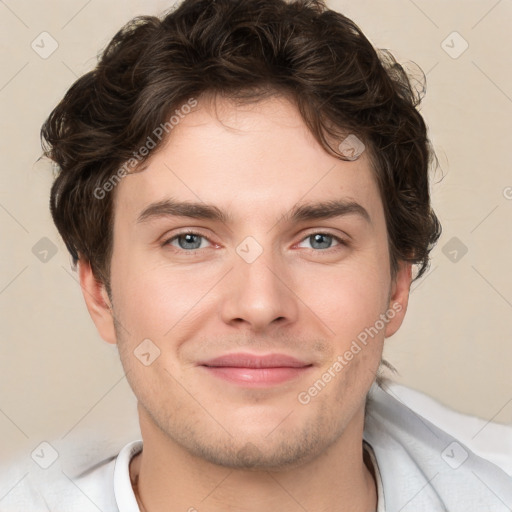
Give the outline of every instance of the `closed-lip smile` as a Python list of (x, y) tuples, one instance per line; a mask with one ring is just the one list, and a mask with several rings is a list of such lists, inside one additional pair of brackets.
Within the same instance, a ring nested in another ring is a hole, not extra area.
[(273, 353), (261, 355), (248, 353), (233, 353), (224, 355), (200, 362), (198, 366), (204, 367), (207, 371), (217, 377), (240, 385), (262, 387), (276, 385), (297, 377), (301, 375), (313, 366), (313, 364), (285, 354), (277, 353)]

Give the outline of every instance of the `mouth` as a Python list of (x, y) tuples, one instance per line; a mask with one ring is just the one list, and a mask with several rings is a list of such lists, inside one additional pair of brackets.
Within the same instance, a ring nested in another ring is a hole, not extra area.
[(228, 354), (200, 363), (199, 366), (205, 369), (210, 375), (239, 385), (251, 387), (264, 387), (277, 385), (300, 377), (312, 368), (314, 364), (283, 354), (276, 354), (258, 355), (243, 353)]

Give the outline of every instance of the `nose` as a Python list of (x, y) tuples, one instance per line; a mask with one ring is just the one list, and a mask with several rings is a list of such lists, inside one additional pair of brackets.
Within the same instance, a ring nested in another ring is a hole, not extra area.
[(294, 323), (298, 315), (297, 296), (293, 290), (293, 285), (287, 275), (286, 269), (272, 255), (268, 255), (269, 251), (265, 251), (255, 261), (248, 263), (236, 255), (234, 268), (227, 277), (228, 281), (223, 299), (221, 315), (224, 322), (232, 326), (243, 326), (254, 332), (263, 332), (276, 327)]

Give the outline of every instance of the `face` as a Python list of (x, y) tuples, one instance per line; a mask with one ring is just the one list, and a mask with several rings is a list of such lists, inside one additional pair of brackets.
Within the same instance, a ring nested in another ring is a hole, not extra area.
[(362, 420), (365, 399), (380, 363), (384, 338), (398, 329), (405, 311), (408, 287), (407, 272), (401, 269), (396, 280), (391, 280), (386, 227), (381, 199), (365, 151), (356, 161), (343, 161), (326, 153), (310, 134), (293, 105), (280, 96), (250, 106), (238, 107), (218, 98), (216, 114), (204, 100), (175, 127), (167, 144), (152, 157), (146, 170), (125, 177), (116, 189), (111, 280), (115, 336), (103, 325), (98, 327), (105, 340), (118, 343), (122, 363), (139, 404), (139, 412), (154, 435), (171, 441), (196, 456), (227, 467), (276, 468), (312, 459), (338, 440), (351, 423)]

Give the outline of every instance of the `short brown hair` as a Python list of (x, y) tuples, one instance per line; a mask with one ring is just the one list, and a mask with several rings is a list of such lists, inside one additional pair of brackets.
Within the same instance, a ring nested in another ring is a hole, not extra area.
[[(284, 94), (293, 100), (310, 131), (328, 153), (344, 158), (329, 142), (354, 133), (369, 151), (384, 207), (393, 275), (401, 259), (418, 265), (417, 279), (423, 274), (428, 265), (430, 251), (440, 236), (441, 227), (430, 205), (429, 168), (435, 158), (428, 139), (425, 122), (416, 108), (421, 99), (406, 73), (389, 52), (376, 50), (353, 21), (327, 8), (323, 0), (185, 0), (162, 17), (140, 16), (130, 21), (116, 34), (103, 52), (96, 67), (76, 81), (42, 126), (41, 132), (44, 154), (57, 164), (58, 172), (51, 191), (50, 209), (55, 223), (75, 262), (82, 258), (90, 263), (96, 278), (110, 288), (110, 261), (112, 253), (113, 188), (99, 198), (97, 193), (134, 155), (158, 126), (163, 126), (175, 110), (190, 99), (213, 94), (243, 102), (256, 101), (274, 93)], [(154, 141), (152, 153), (138, 158), (141, 166), (161, 145), (164, 138)]]

